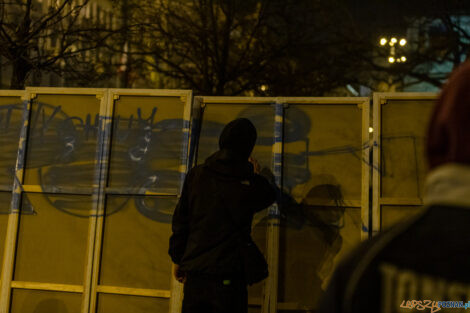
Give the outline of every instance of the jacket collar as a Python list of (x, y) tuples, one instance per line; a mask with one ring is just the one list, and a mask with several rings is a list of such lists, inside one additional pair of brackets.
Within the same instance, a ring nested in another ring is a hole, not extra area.
[(225, 152), (225, 150), (220, 150), (209, 156), (206, 160), (204, 164), (212, 170), (220, 174), (227, 176), (238, 178), (248, 178), (254, 175), (253, 168), (252, 164), (246, 160), (243, 161), (231, 158), (230, 155)]
[(436, 168), (429, 173), (426, 180), (424, 201), (425, 205), (447, 205), (451, 206), (468, 207), (470, 210), (470, 166), (456, 163), (449, 163)]

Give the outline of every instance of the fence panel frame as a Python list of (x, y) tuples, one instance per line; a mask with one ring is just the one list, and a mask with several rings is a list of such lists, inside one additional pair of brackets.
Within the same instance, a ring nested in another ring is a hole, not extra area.
[(399, 206), (403, 205), (410, 206), (419, 206), (423, 205), (423, 201), (418, 198), (385, 198), (381, 197), (382, 165), (381, 159), (382, 155), (382, 106), (387, 104), (388, 100), (437, 100), (438, 96), (438, 93), (428, 92), (393, 92), (377, 93), (377, 92), (373, 94), (373, 161), (372, 190), (372, 236), (377, 235), (381, 230), (382, 205), (395, 205)]
[[(182, 286), (177, 285), (176, 281), (172, 276), (170, 284), (170, 290), (165, 290), (98, 285), (99, 279), (101, 260), (101, 252), (103, 243), (105, 210), (105, 201), (109, 190), (111, 195), (115, 189), (106, 187), (106, 181), (109, 173), (112, 127), (115, 102), (122, 96), (163, 97), (179, 97), (184, 103), (182, 137), (183, 135), (181, 163), (179, 169), (180, 174), (183, 181), (187, 171), (188, 151), (190, 136), (190, 126), (192, 99), (192, 91), (188, 90), (141, 89), (108, 89), (106, 99), (106, 107), (104, 115), (105, 122), (103, 126), (103, 154), (101, 159), (99, 200), (97, 204), (96, 234), (94, 238), (93, 265), (90, 277), (90, 298), (88, 310), (85, 312), (94, 313), (97, 311), (97, 298), (99, 293), (108, 294), (162, 298), (169, 299), (170, 312), (177, 310), (173, 298), (182, 298)], [(176, 194), (160, 193), (150, 193), (153, 195), (160, 195), (180, 197), (181, 191), (180, 189)]]
[[(96, 88), (64, 88), (42, 87), (28, 87), (25, 91), (21, 91), (23, 100), (25, 104), (25, 109), (23, 113), (23, 125), (19, 145), (14, 186), (7, 231), (7, 237), (5, 243), (5, 255), (3, 264), (3, 268), (5, 273), (0, 290), (0, 312), (5, 313), (9, 312), (12, 292), (12, 289), (19, 289), (63, 292), (82, 293), (82, 313), (87, 300), (86, 295), (87, 280), (85, 279), (83, 285), (61, 284), (20, 281), (13, 280), (13, 271), (16, 259), (16, 248), (19, 243), (17, 239), (19, 230), (20, 203), (23, 192), (42, 193), (43, 191), (40, 185), (23, 185), (24, 180), (27, 143), (29, 139), (29, 129), (32, 110), (32, 103), (38, 94), (65, 95), (95, 95), (99, 100), (104, 94), (106, 89)], [(94, 219), (90, 216), (88, 226), (88, 236), (87, 249), (90, 248), (90, 239), (94, 232)], [(92, 189), (84, 189), (76, 190), (72, 187), (74, 194), (88, 194)], [(86, 268), (91, 265), (86, 261), (84, 273), (86, 274)], [(1, 96), (9, 93), (1, 91)], [(101, 100), (100, 107), (104, 104)]]

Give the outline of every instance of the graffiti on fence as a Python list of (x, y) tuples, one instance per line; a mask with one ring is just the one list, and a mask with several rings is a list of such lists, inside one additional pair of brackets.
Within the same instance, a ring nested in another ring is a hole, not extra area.
[[(111, 187), (125, 188), (125, 193), (137, 194), (160, 188), (179, 189), (181, 177), (177, 167), (181, 159), (183, 119), (158, 119), (158, 107), (145, 108), (146, 116), (143, 109), (136, 104), (134, 114), (113, 117), (110, 163), (108, 182)], [(65, 106), (56, 106), (41, 102), (33, 104), (28, 141), (28, 151), (26, 163), (26, 171), (36, 171), (39, 185), (45, 190), (60, 190), (62, 186), (90, 187), (97, 169), (96, 154), (101, 125), (104, 118), (97, 113), (80, 116), (68, 114)], [(375, 142), (371, 145), (367, 142), (359, 146), (349, 145), (317, 150), (310, 149), (307, 144), (304, 151), (296, 153), (285, 153), (284, 157), (292, 168), (290, 176), (284, 178), (284, 187), (291, 188), (309, 181), (311, 174), (308, 168), (308, 157), (325, 157), (342, 154), (349, 154), (378, 171), (382, 171), (382, 176), (393, 175), (393, 169), (387, 168), (387, 162), (382, 162), (381, 168), (363, 157), (363, 150), (379, 146)], [(1, 158), (0, 167), (4, 172), (2, 176), (13, 178), (23, 106), (18, 104), (0, 106), (0, 121), (2, 152), (10, 157)], [(141, 196), (133, 196), (122, 194), (120, 204), (108, 209), (107, 214), (118, 212), (133, 198), (136, 209), (145, 216), (153, 220), (166, 223), (170, 222), (174, 201), (156, 200)], [(286, 119), (285, 136), (286, 142), (307, 141), (312, 124), (305, 112), (298, 110), (290, 115), (292, 119)], [(257, 144), (261, 146), (269, 146), (273, 144), (272, 133), (273, 117), (268, 114), (252, 114), (248, 110), (240, 112), (240, 116), (248, 117), (257, 125), (260, 134)], [(45, 193), (51, 205), (62, 211), (76, 216), (89, 217), (89, 206), (64, 195), (61, 199), (54, 198)], [(224, 124), (216, 121), (203, 121), (204, 134), (216, 143)], [(423, 139), (408, 135), (415, 150), (415, 162), (417, 167), (418, 157), (416, 150), (417, 141)], [(213, 148), (209, 145), (198, 147), (199, 155), (207, 155), (211, 152), (205, 150)], [(23, 212), (35, 212), (26, 199), (23, 203)], [(403, 136), (383, 137), (383, 141), (403, 140)], [(269, 154), (263, 162), (266, 166), (271, 162)], [(416, 179), (418, 187), (420, 178), (416, 170)], [(3, 180), (1, 185), (8, 185)]]

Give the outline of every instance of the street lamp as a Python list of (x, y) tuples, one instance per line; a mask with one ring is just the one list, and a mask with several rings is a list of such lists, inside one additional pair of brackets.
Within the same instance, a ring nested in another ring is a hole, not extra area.
[(385, 47), (388, 42), (389, 48), (389, 52), (388, 61), (390, 64), (397, 63), (403, 63), (407, 61), (406, 57), (402, 55), (403, 56), (397, 56), (397, 48), (401, 47), (405, 47), (407, 43), (407, 39), (403, 38), (398, 39), (397, 37), (393, 36), (390, 38), (384, 36), (379, 39), (379, 45), (383, 47)]

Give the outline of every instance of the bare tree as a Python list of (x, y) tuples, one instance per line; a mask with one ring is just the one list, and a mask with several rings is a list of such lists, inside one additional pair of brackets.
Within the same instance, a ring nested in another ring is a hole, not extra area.
[[(114, 21), (103, 21), (97, 18), (95, 23), (86, 11), (89, 0), (65, 0), (49, 1), (50, 5), (46, 5), (46, 1), (42, 2), (27, 0), (2, 0), (0, 4), (0, 54), (6, 62), (13, 69), (10, 84), (10, 89), (22, 89), (31, 73), (37, 73), (52, 72), (61, 75), (67, 73), (72, 76), (79, 76), (85, 73), (90, 73), (90, 61), (97, 59), (93, 55), (99, 52), (97, 48), (101, 47), (116, 31), (110, 28)], [(92, 69), (96, 74), (96, 68)]]
[(143, 23), (134, 22), (133, 32), (130, 37), (132, 49), (130, 49), (134, 65), (140, 64), (142, 69), (159, 72), (163, 77), (165, 86), (190, 88), (207, 95), (236, 95), (253, 88), (259, 82), (261, 75), (268, 63), (283, 53), (285, 47), (283, 42), (269, 42), (267, 11), (270, 0), (220, 0), (155, 1), (151, 0), (142, 0), (135, 16)]
[[(351, 55), (363, 53), (364, 45), (352, 43), (351, 37), (357, 36), (350, 24), (352, 18), (341, 1), (331, 0), (185, 0), (164, 1), (141, 0), (133, 8), (134, 13), (128, 15), (132, 23), (127, 39), (128, 56), (132, 61), (133, 70), (148, 80), (148, 87), (179, 88), (190, 88), (203, 95), (235, 95), (244, 94), (271, 95), (322, 95), (351, 83), (360, 83), (360, 64), (353, 61)], [(128, 7), (131, 0), (126, 0)]]

